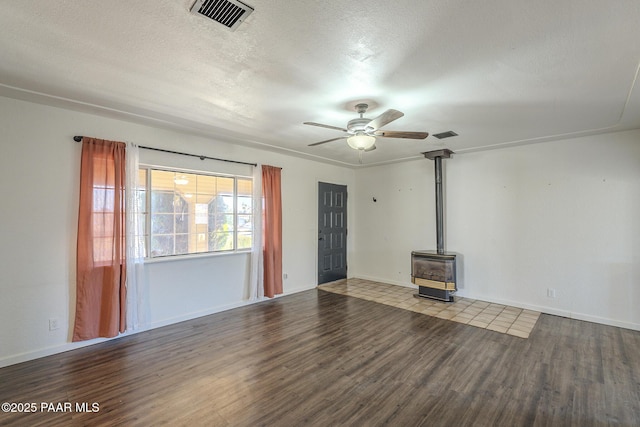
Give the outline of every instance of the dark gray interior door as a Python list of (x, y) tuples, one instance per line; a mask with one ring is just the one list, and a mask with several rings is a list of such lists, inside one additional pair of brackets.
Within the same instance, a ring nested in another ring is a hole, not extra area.
[(341, 185), (319, 182), (318, 195), (319, 199), (318, 208), (318, 284), (347, 278), (346, 252), (347, 220), (347, 186)]

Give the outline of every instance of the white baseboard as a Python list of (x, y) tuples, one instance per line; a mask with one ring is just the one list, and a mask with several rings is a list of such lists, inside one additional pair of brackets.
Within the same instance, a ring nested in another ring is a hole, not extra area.
[(315, 283), (310, 285), (306, 285), (302, 287), (298, 287), (291, 289), (285, 290), (285, 291), (282, 295), (276, 296), (279, 297), (295, 294), (301, 292), (317, 288), (316, 287)]
[[(586, 321), (611, 326), (640, 331), (640, 324), (581, 313), (578, 313), (551, 307), (529, 304), (525, 302), (497, 298), (493, 298), (469, 293), (464, 290), (458, 290), (455, 295), (462, 297), (473, 299), (535, 311), (547, 314), (555, 315), (572, 319)], [(379, 278), (370, 276), (359, 275), (354, 278), (407, 287), (418, 288), (415, 285), (408, 283)]]
[[(0, 368), (68, 351), (116, 339), (146, 331), (183, 322), (201, 317), (248, 305), (268, 300), (268, 298), (264, 298), (256, 301), (249, 300), (213, 307), (207, 309), (153, 322), (139, 329), (133, 331), (129, 331), (112, 338), (101, 338), (79, 342), (67, 342), (62, 344), (22, 353), (5, 357), (0, 359)], [(310, 289), (312, 288), (298, 289), (288, 291), (286, 295)]]
[[(0, 360), (0, 368), (92, 345), (157, 328), (174, 324), (241, 307), (269, 300), (267, 297), (256, 301), (240, 301), (235, 303), (218, 306), (203, 310), (151, 323), (145, 327), (134, 331), (127, 332), (111, 339), (103, 338), (80, 342), (70, 342), (5, 357)], [(543, 313), (633, 330), (640, 331), (640, 324), (581, 313), (576, 313), (551, 307), (528, 304), (523, 302), (496, 298), (490, 298), (461, 291), (456, 292), (457, 296), (469, 298), (536, 311)], [(360, 279), (417, 289), (417, 286), (410, 283), (388, 280), (370, 276), (360, 275), (353, 277)], [(276, 296), (276, 298), (314, 289), (316, 285), (308, 285), (300, 288), (289, 289), (281, 295)]]
[(80, 342), (70, 342), (59, 345), (51, 346), (36, 350), (9, 356), (0, 359), (0, 368), (36, 359), (72, 350), (111, 340), (106, 338), (101, 338), (93, 340)]
[(141, 332), (144, 330), (148, 330), (171, 325), (191, 320), (237, 308), (257, 303), (269, 299), (267, 298), (256, 300), (246, 300), (223, 305), (212, 307), (202, 310), (181, 315), (166, 319), (164, 319), (151, 323), (144, 329), (135, 332)]
[(480, 300), (488, 302), (516, 307), (536, 311), (543, 313), (579, 320), (611, 326), (640, 331), (640, 324), (632, 322), (624, 321), (582, 313), (545, 306), (530, 304), (506, 299), (494, 298), (489, 298), (482, 296), (470, 294), (463, 291), (458, 291), (456, 295), (463, 297)]
[[(0, 358), (0, 368), (68, 351), (116, 339), (146, 331), (183, 322), (194, 319), (261, 302), (271, 300), (265, 297), (259, 300), (246, 300), (213, 307), (207, 309), (189, 313), (182, 315), (153, 322), (143, 327), (133, 331), (129, 331), (112, 338), (102, 338), (79, 342), (67, 342), (62, 344)], [(316, 285), (309, 285), (292, 289), (287, 289), (283, 294), (275, 296), (276, 298), (301, 292), (308, 290), (314, 289)]]

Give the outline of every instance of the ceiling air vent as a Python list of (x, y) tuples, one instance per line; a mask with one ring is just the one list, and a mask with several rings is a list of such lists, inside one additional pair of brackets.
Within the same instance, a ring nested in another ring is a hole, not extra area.
[(194, 14), (204, 16), (213, 20), (223, 25), (233, 32), (240, 24), (244, 20), (255, 10), (251, 7), (237, 0), (196, 0), (190, 11)]
[(439, 134), (434, 134), (433, 137), (440, 139), (448, 138), (451, 137), (458, 136), (458, 134), (452, 131), (445, 131), (447, 132), (437, 133)]

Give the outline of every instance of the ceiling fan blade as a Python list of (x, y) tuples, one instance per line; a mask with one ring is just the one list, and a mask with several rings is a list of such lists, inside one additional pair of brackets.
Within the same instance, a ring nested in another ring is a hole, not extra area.
[(427, 138), (429, 134), (426, 132), (416, 132), (394, 131), (377, 131), (373, 133), (376, 136), (395, 138), (419, 139), (423, 139)]
[(372, 130), (376, 130), (397, 119), (405, 115), (404, 113), (393, 109), (389, 109), (383, 113), (379, 116), (369, 122), (366, 126), (366, 130), (370, 131)]
[(328, 125), (312, 122), (305, 122), (302, 124), (309, 125), (325, 128), (337, 130), (347, 132), (347, 129), (334, 126)]
[(347, 136), (342, 136), (344, 137), (340, 137), (326, 140), (310, 144), (307, 146), (315, 146), (330, 142), (347, 138)]

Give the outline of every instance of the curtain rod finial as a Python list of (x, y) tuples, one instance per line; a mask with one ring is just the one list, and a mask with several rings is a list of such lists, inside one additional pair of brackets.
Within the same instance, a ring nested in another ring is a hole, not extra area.
[(73, 138), (75, 142), (81, 142), (82, 138), (84, 137), (82, 136), (74, 136)]

